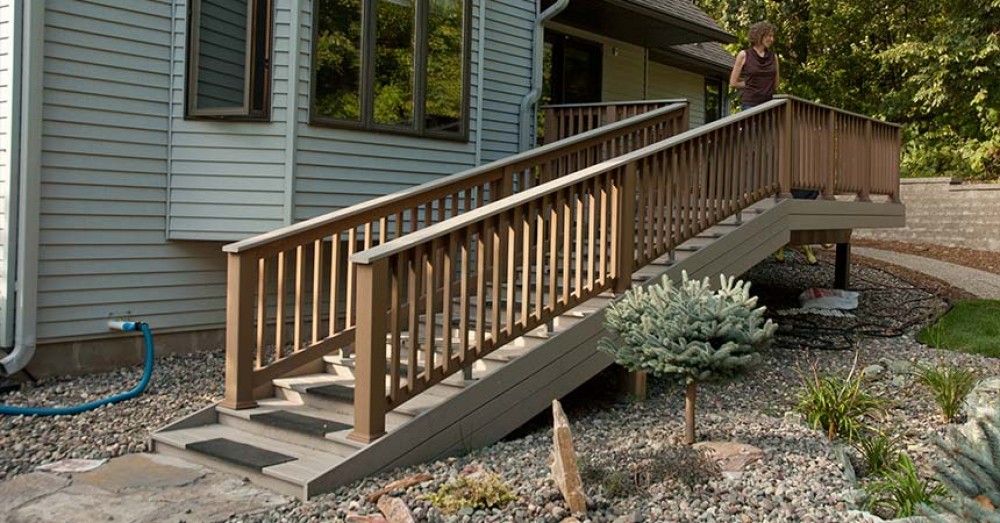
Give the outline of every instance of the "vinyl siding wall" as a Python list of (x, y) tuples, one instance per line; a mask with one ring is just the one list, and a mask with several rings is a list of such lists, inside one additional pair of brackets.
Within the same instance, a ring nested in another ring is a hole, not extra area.
[[(107, 336), (106, 319), (123, 315), (146, 321), (162, 332), (222, 327), (224, 321), (225, 259), (220, 250), (223, 242), (271, 230), (292, 220), (302, 219), (471, 167), (475, 162), (475, 132), (467, 143), (329, 129), (308, 125), (309, 56), (311, 49), (311, 2), (276, 0), (270, 122), (228, 122), (184, 119), (187, 6), (185, 0), (48, 0), (46, 22), (38, 299), (38, 338), (41, 343)], [(489, 1), (488, 30), (497, 32), (486, 44), (486, 65), (488, 113), (483, 122), (484, 161), (516, 152), (517, 107), (528, 86), (515, 87), (530, 75), (530, 28), (535, 6), (530, 0)], [(289, 82), (292, 5), (302, 5), (299, 30), (297, 82)], [(475, 1), (470, 128), (476, 130), (479, 12)], [(286, 132), (289, 85), (295, 85), (297, 138), (291, 139)], [(289, 163), (285, 151), (290, 140), (298, 142), (294, 165)], [(291, 164), (295, 171), (294, 193), (287, 192)]]
[(107, 318), (126, 315), (149, 322), (159, 331), (216, 327), (223, 323), (225, 267), (219, 244), (166, 241), (167, 161), (171, 2), (167, 0), (48, 0), (45, 18), (46, 25), (38, 298), (38, 339), (42, 342), (107, 334)]
[(487, 12), (484, 74), (485, 78), (483, 116), (482, 159), (484, 163), (502, 158), (518, 152), (519, 111), (521, 100), (530, 92), (532, 77), (533, 31), (536, 5), (534, 1), (514, 0), (488, 0)]
[(704, 86), (705, 78), (701, 75), (651, 61), (649, 65), (647, 90), (651, 99), (686, 98), (689, 102), (690, 127), (696, 127), (705, 123), (705, 91)]
[(187, 0), (176, 0), (174, 24), (170, 154), (169, 160), (168, 233), (171, 239), (215, 240), (222, 241), (236, 240), (275, 229), (287, 223), (285, 217), (286, 103), (288, 94), (291, 6), (295, 0), (274, 0), (272, 71), (272, 100), (270, 122), (247, 122), (185, 119), (187, 18)]
[(627, 101), (649, 99), (687, 99), (690, 104), (690, 126), (695, 127), (704, 124), (704, 76), (686, 71), (648, 60), (645, 48), (559, 24), (550, 24), (549, 29), (602, 44), (602, 101)]

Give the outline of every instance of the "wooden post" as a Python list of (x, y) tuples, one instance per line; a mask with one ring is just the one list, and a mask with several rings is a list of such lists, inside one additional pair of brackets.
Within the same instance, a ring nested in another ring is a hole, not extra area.
[(686, 385), (685, 410), (685, 432), (684, 443), (688, 445), (694, 444), (696, 440), (695, 421), (697, 382), (691, 382)]
[(617, 223), (612, 224), (619, 240), (617, 245), (618, 249), (615, 255), (617, 259), (615, 276), (616, 280), (614, 288), (615, 293), (623, 293), (631, 287), (631, 278), (634, 267), (635, 248), (636, 200), (636, 187), (637, 179), (636, 163), (627, 164), (617, 191), (619, 213), (614, 218)]
[(875, 146), (873, 142), (872, 129), (872, 124), (871, 120), (865, 120), (865, 125), (864, 129), (865, 135), (865, 139), (864, 162), (862, 166), (862, 177), (860, 187), (860, 191), (856, 200), (866, 202), (870, 201), (870, 190), (874, 173), (873, 156), (873, 149)]
[(778, 172), (779, 190), (778, 199), (784, 199), (791, 198), (792, 174), (792, 147), (793, 143), (792, 139), (793, 131), (792, 126), (793, 122), (792, 117), (793, 104), (791, 100), (785, 100), (784, 109), (782, 115), (779, 137), (779, 161)]
[[(356, 351), (354, 413), (354, 428), (347, 438), (368, 444), (385, 434), (386, 395), (385, 378), (386, 312), (388, 308), (389, 267), (387, 258), (382, 258), (369, 265), (357, 265), (358, 287), (369, 292), (359, 292), (357, 298), (358, 310), (356, 330)], [(410, 360), (409, 365), (414, 366), (416, 361)]]
[(221, 404), (224, 408), (237, 409), (253, 408), (257, 406), (253, 396), (253, 378), (255, 354), (254, 345), (254, 293), (257, 286), (257, 271), (258, 263), (256, 257), (245, 254), (229, 253), (228, 258), (226, 320), (226, 383), (225, 396)]
[(850, 242), (836, 243), (835, 270), (835, 279), (834, 288), (844, 290), (848, 289), (850, 283), (849, 279), (850, 267)]
[(827, 177), (824, 181), (824, 185), (822, 199), (827, 200), (835, 200), (836, 162), (836, 133), (835, 129), (836, 121), (836, 115), (834, 109), (827, 109), (827, 142), (826, 146), (828, 158), (826, 167), (827, 171)]
[(625, 394), (626, 394), (632, 398), (639, 400), (645, 400), (648, 394), (647, 385), (647, 372), (644, 371), (626, 372), (624, 387)]

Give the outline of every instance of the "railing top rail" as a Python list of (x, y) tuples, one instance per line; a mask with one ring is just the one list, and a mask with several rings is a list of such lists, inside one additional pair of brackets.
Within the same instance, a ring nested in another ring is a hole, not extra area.
[(421, 230), (355, 254), (351, 257), (351, 261), (357, 264), (370, 264), (376, 261), (410, 249), (415, 246), (465, 228), (470, 225), (541, 197), (554, 193), (601, 173), (620, 168), (635, 161), (728, 126), (787, 103), (785, 99), (773, 100), (747, 110), (673, 136), (662, 141), (537, 186)]
[(512, 165), (522, 163), (535, 157), (541, 157), (559, 149), (574, 146), (592, 139), (604, 133), (613, 132), (654, 119), (687, 106), (687, 100), (681, 100), (670, 105), (582, 133), (574, 136), (496, 161), (492, 162), (377, 198), (233, 243), (228, 244), (223, 247), (224, 252), (235, 254), (247, 251), (299, 234), (308, 230), (365, 214), (385, 205), (416, 196), (422, 193), (434, 191), (453, 183), (476, 177), (486, 173)]
[(904, 125), (883, 120), (838, 108), (790, 95), (783, 94), (774, 96), (777, 99), (786, 99), (811, 105), (853, 117), (872, 121), (872, 122), (899, 128), (903, 127)]
[(608, 102), (580, 103), (556, 104), (543, 105), (539, 107), (543, 109), (550, 108), (560, 108), (601, 107), (619, 105), (638, 105), (660, 103), (670, 104), (681, 103), (687, 103), (688, 99), (661, 99), (659, 100), (642, 100), (630, 101)]

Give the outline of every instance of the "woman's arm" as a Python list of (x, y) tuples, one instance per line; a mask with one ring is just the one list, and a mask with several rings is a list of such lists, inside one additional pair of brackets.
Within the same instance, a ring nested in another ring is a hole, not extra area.
[(745, 88), (745, 82), (739, 80), (746, 58), (745, 50), (741, 50), (737, 55), (735, 61), (729, 80), (729, 85), (734, 88), (739, 89)]

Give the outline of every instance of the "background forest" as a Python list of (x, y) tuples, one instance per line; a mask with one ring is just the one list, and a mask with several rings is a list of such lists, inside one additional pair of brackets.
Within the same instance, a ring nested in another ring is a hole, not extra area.
[(987, 181), (1000, 181), (1000, 0), (838, 0), (695, 0), (698, 5), (722, 23), (723, 27), (741, 39), (728, 50), (735, 52), (748, 46), (747, 31), (753, 21), (768, 20), (777, 27), (775, 48), (781, 61), (782, 84), (780, 91), (830, 105), (904, 124), (903, 176), (948, 176)]

